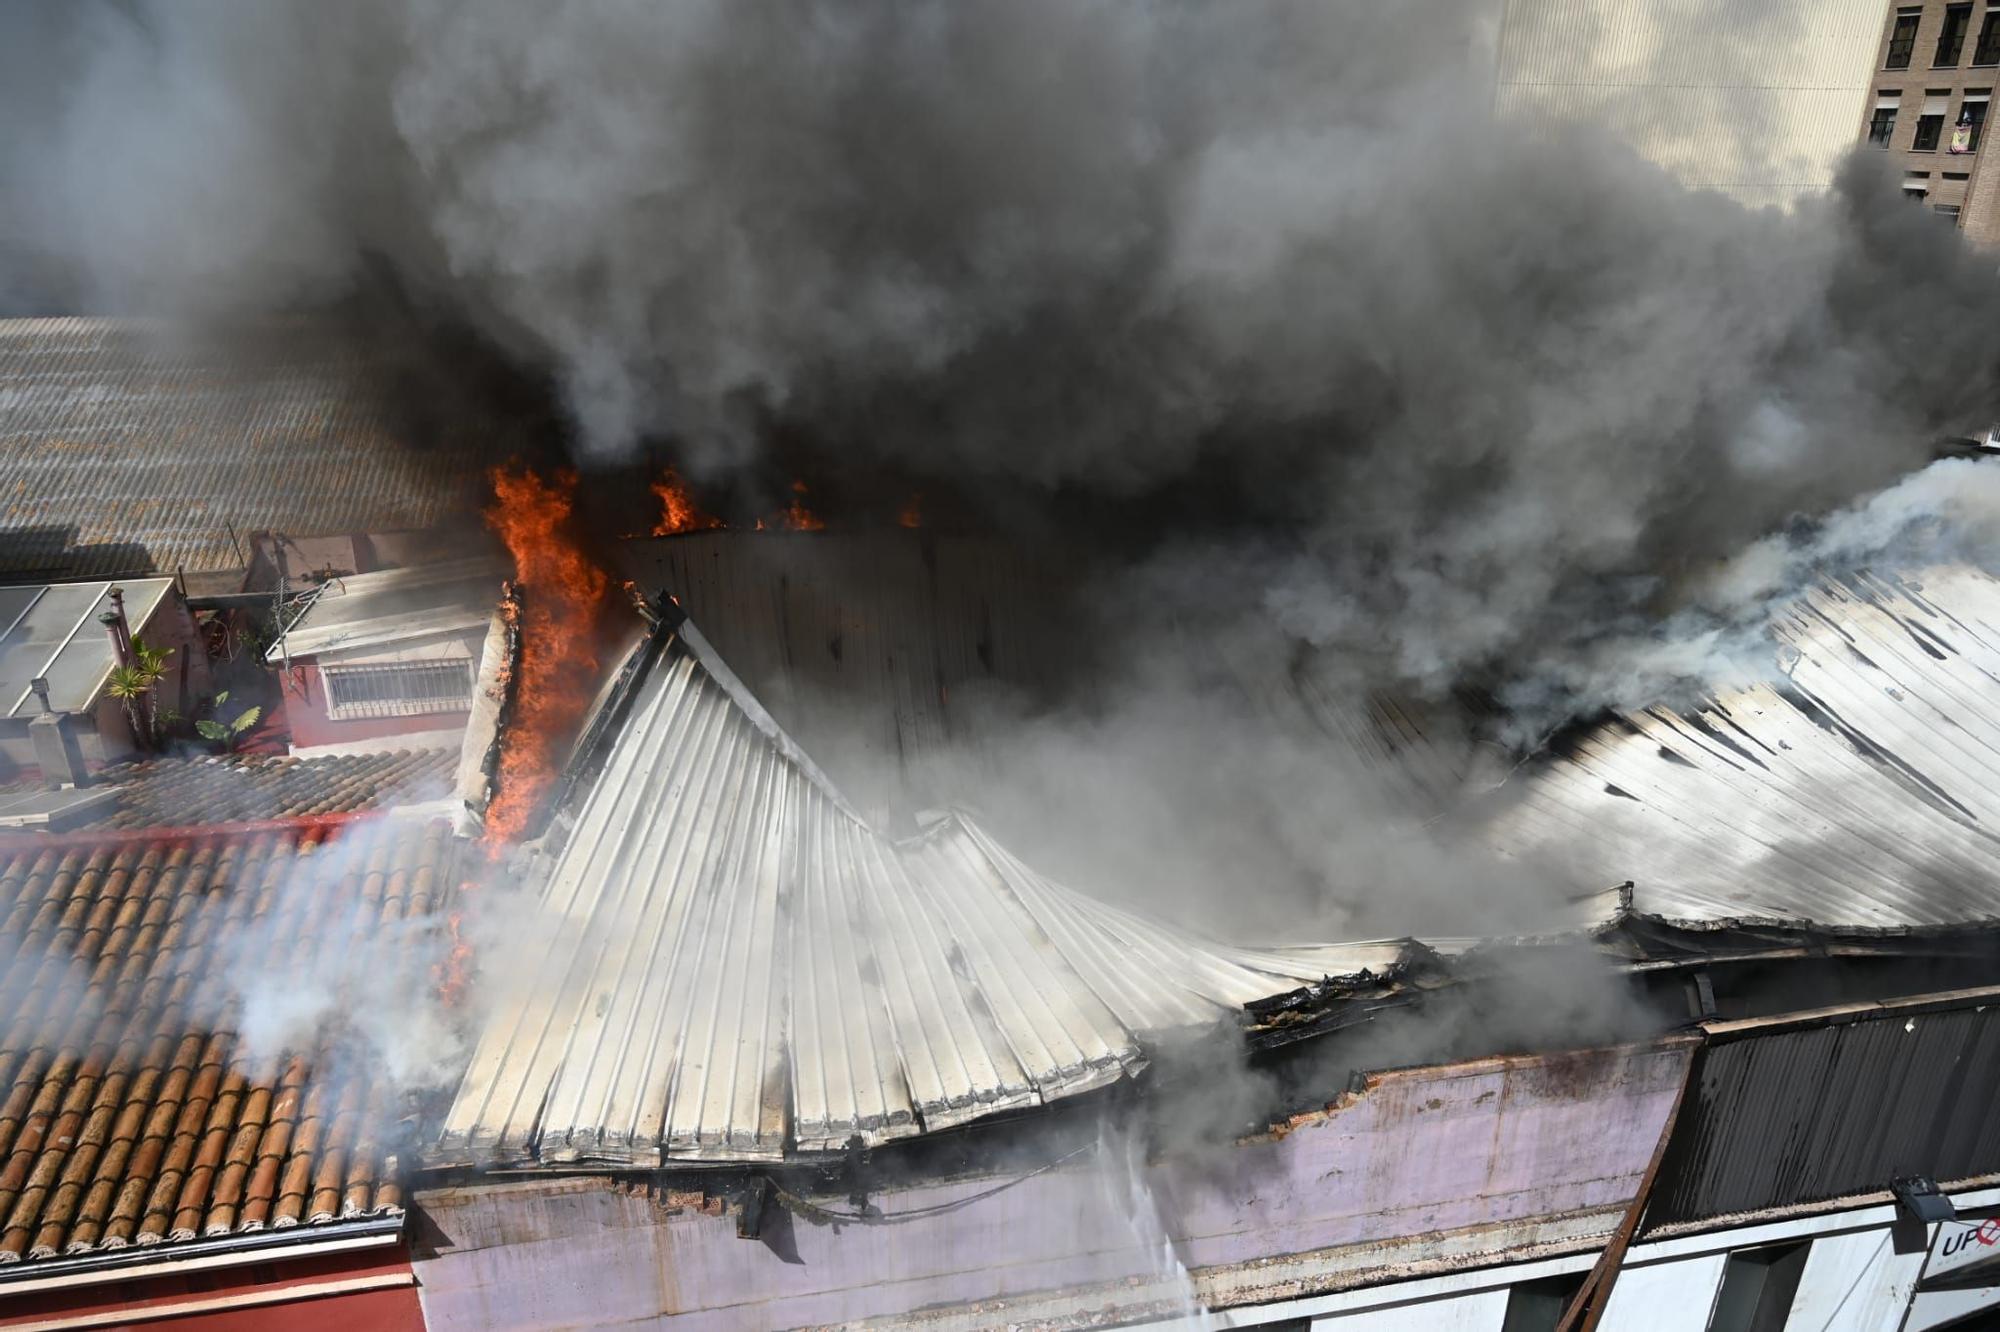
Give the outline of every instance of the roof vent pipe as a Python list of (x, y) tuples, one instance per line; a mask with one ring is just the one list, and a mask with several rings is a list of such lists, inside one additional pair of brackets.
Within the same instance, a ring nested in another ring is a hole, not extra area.
[(134, 661), (130, 632), (123, 606), (122, 588), (113, 587), (107, 592), (113, 608), (101, 612), (97, 618), (106, 628), (112, 646), (115, 662), (122, 667), (130, 667)]

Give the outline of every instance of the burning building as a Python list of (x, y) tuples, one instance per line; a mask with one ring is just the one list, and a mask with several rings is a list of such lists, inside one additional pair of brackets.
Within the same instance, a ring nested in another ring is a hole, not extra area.
[[(1994, 393), (1992, 265), (1819, 147), (1858, 85), (1873, 22), (1838, 4), (1788, 72), (1753, 82), (1805, 174), (1691, 149), (1683, 175), (1797, 211), (1743, 209), (1579, 130), (1486, 115), (1497, 31), (1503, 108), (1632, 116), (1661, 158), (1745, 84), (1667, 18), (1646, 30), (1688, 76), (1610, 98), (1638, 46), (1571, 64), (1466, 6), (1144, 7), (868, 7), (806, 25), (784, 7), (107, 9), (19, 84), (26, 243), (74, 260), (99, 304), (225, 312), (289, 308), (385, 282), (533, 385), (531, 411), (483, 381), (458, 397), (380, 386), (381, 348), (285, 327), (218, 369), (125, 321), (29, 321), (6, 346), (14, 569), (202, 565), (220, 661), (288, 676), (294, 754), (174, 754), (109, 769), (62, 829), (0, 831), (0, 1325), (262, 1319), (436, 1326), (1146, 1326), (1573, 1328), (1941, 1327), (1992, 1307), (2000, 1148), (1992, 1131), (1996, 685), (1990, 467), (1960, 460), (1904, 493), (1937, 431)], [(485, 502), (485, 533), (441, 536), (504, 566), (379, 559), (381, 529), (445, 525)], [(1963, 312), (1911, 339), (1911, 309)]]
[[(515, 480), (513, 599), (485, 640), (453, 798), (435, 764), (382, 787), (333, 775), (362, 756), (301, 759), (285, 796), (241, 760), (243, 796), (181, 799), (164, 772), (108, 826), (1, 835), (8, 981), (37, 996), (9, 1037), (0, 1321), (281, 1309), (414, 1325), (1127, 1325), (1203, 1314), (1239, 1326), (1553, 1326), (1572, 1302), (1608, 1327), (1729, 1327), (1783, 1308), (1871, 1328), (1891, 1309), (1928, 1328), (2000, 1300), (1978, 1258), (2000, 1157), (1978, 1109), (1994, 1067), (1983, 735), (2000, 661), (1986, 628), (2000, 583), (1965, 567), (1825, 583), (1776, 624), (1784, 679), (1689, 708), (1640, 710), (1570, 734), (1453, 816), (1505, 858), (1564, 846), (1587, 884), (1530, 934), (1246, 946), (1212, 939), (1055, 882), (962, 809), (915, 812), (930, 752), (983, 742), (964, 701), (983, 679), (1031, 682), (1056, 658), (1035, 559), (933, 531), (694, 532), (626, 547), (635, 598), (581, 568), (561, 485)], [(1583, 967), (1620, 1014), (1589, 1041), (1482, 1021)], [(864, 742), (823, 764), (804, 739), (840, 699)], [(418, 1072), (410, 1071), (411, 988), (450, 996)], [(37, 1019), (69, 984), (87, 1001), (67, 1028)], [(262, 1008), (272, 983), (319, 996), (302, 1008)], [(1216, 1107), (1215, 1067), (1257, 1094)], [(295, 784), (320, 771), (335, 786), (317, 804)], [(445, 820), (468, 801), (478, 843)], [(843, 774), (879, 776), (858, 801)]]

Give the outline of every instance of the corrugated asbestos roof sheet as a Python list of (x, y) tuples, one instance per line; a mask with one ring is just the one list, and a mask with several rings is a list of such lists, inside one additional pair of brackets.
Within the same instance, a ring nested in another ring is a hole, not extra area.
[(1300, 984), (1390, 965), (1403, 954), (1398, 942), (1269, 952), (1213, 946), (1078, 895), (1034, 873), (959, 814), (938, 819), (919, 837), (893, 841), (865, 823), (717, 659), (690, 624), (648, 642), (594, 782), (557, 825), (540, 895), (545, 920), (524, 932), (547, 946), (487, 1021), (432, 1157), (440, 1162), (621, 1167), (671, 1160), (769, 1160), (924, 1132), (1102, 1087), (1141, 1065), (1143, 1037), (1207, 1023)]
[(1601, 884), (1633, 880), (1636, 911), (1688, 922), (1767, 918), (1849, 928), (1932, 926), (2000, 918), (2000, 581), (1974, 568), (1951, 565), (1898, 581), (1866, 574), (1814, 587), (1772, 626), (1783, 673), (1775, 682), (1727, 694), (1688, 712), (1654, 707), (1599, 728), (1515, 780), (1516, 796), (1484, 830), (1501, 851), (1539, 854)]
[(285, 1228), (400, 1211), (396, 1150), (404, 1111), (365, 1061), (339, 1059), (326, 1030), (312, 1049), (254, 1052), (237, 1033), (246, 973), (299, 980), (372, 941), (396, 948), (436, 910), (449, 880), (450, 839), (443, 824), (387, 823), (336, 834), (188, 835), (43, 844), (16, 840), (0, 846), (0, 1097), (0, 1263)]
[(442, 563), (343, 576), (329, 580), (265, 655), (270, 662), (324, 653), (381, 646), (486, 626), (499, 600), (505, 568), (497, 561), (477, 556)]
[(1672, 1224), (1883, 1190), (1895, 1179), (1917, 1174), (1948, 1182), (2000, 1172), (2000, 1119), (1990, 1112), (2000, 1088), (2000, 1011), (1988, 997), (1951, 1010), (1838, 1018), (1778, 1031), (1718, 1034), (1700, 1055), (1693, 1085), (1648, 1211), (1648, 1225)]
[(304, 327), (279, 324), (224, 352), (146, 321), (63, 318), (0, 321), (0, 572), (62, 570), (76, 575), (237, 569), (246, 558), (229, 536), (266, 528), (298, 536), (425, 528), (476, 508), (480, 473), (471, 440), (405, 438), (397, 424), (383, 370), (354, 348)]
[[(90, 821), (94, 826), (119, 829), (178, 828), (339, 814), (449, 797), (458, 754), (456, 750), (434, 749), (300, 758), (282, 755), (230, 755), (198, 758), (156, 757), (115, 765), (95, 774), (93, 788), (116, 791), (116, 804)], [(15, 783), (0, 790), (42, 790), (40, 783)]]

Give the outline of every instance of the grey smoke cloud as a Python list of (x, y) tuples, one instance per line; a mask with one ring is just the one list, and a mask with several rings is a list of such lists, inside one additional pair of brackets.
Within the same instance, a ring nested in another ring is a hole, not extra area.
[(1647, 604), (1651, 582), (1893, 478), (1919, 458), (1927, 437), (1990, 400), (1995, 365), (1981, 332), (2000, 302), (2000, 279), (1857, 161), (1833, 193), (1788, 218), (1690, 192), (1589, 130), (1490, 116), (1495, 11), (1490, 4), (1016, 5), (540, 4), (29, 6), (9, 20), (46, 64), (11, 87), (8, 159), (17, 245), (84, 279), (88, 304), (206, 312), (287, 307), (340, 292), (372, 254), (415, 290), (557, 374), (586, 455), (606, 458), (661, 436), (710, 473), (752, 457), (773, 425), (808, 426), (834, 456), (883, 457), (960, 479), (990, 474), (1128, 493), (1215, 475), (1240, 525), (1201, 561), (1216, 592), (1394, 679), (1437, 689), (1486, 659), (1545, 647)]
[[(810, 433), (828, 462), (885, 460), (975, 488), (983, 477), (1124, 496), (1213, 494), (1106, 591), (1134, 660), (1111, 711), (1021, 730), (990, 800), (1062, 843), (1061, 791), (1077, 837), (1152, 839), (1145, 891), (1208, 898), (1231, 870), (1320, 895), (1328, 878), (1433, 881), (1448, 899), (1480, 868), (1379, 828), (1392, 813), (1420, 827), (1425, 805), (1259, 701), (1293, 692), (1340, 700), (1383, 687), (1434, 698), (1466, 680), (1553, 682), (1511, 696), (1536, 724), (1674, 676), (1654, 628), (1715, 565), (1785, 524), (1889, 484), (1993, 402), (2000, 275), (1859, 156), (1828, 195), (1781, 215), (1688, 190), (1590, 128), (1493, 118), (1493, 4), (1071, 4), (485, 3), (77, 5), (9, 9), (6, 171), (11, 301), (48, 303), (38, 280), (91, 307), (211, 315), (288, 308), (338, 295), (371, 263), (387, 264), (411, 292), (556, 376), (588, 461), (663, 440), (698, 477), (753, 462), (776, 430)], [(1350, 903), (1320, 919), (1363, 929)]]

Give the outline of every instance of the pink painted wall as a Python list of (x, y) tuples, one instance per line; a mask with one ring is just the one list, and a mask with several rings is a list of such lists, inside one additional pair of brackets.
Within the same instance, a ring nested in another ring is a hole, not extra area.
[(300, 663), (293, 666), (291, 678), (285, 683), (285, 713), (290, 729), (290, 743), (294, 748), (381, 739), (385, 750), (396, 748), (392, 741), (399, 737), (464, 727), (470, 712), (465, 709), (406, 716), (336, 720), (328, 717), (325, 687), (317, 663)]
[[(599, 1178), (551, 1179), (417, 1192), (416, 1203), (427, 1219), (416, 1265), (430, 1328), (542, 1327), (651, 1321), (678, 1328), (776, 1327), (841, 1321), (1158, 1275), (1174, 1261), (1200, 1270), (1620, 1205), (1632, 1196), (1685, 1071), (1688, 1046), (1556, 1056), (1494, 1060), (1383, 1075), (1343, 1107), (1305, 1120), (1283, 1135), (1138, 1169), (1138, 1188), (1122, 1172), (1083, 1165), (1051, 1172), (959, 1209), (894, 1226), (818, 1226), (794, 1217), (789, 1248), (736, 1238), (734, 1216), (669, 1210)], [(971, 1197), (1008, 1178), (1003, 1175), (881, 1194), (871, 1201), (890, 1214)], [(1149, 1196), (1167, 1226), (1164, 1238), (1133, 1216)]]

